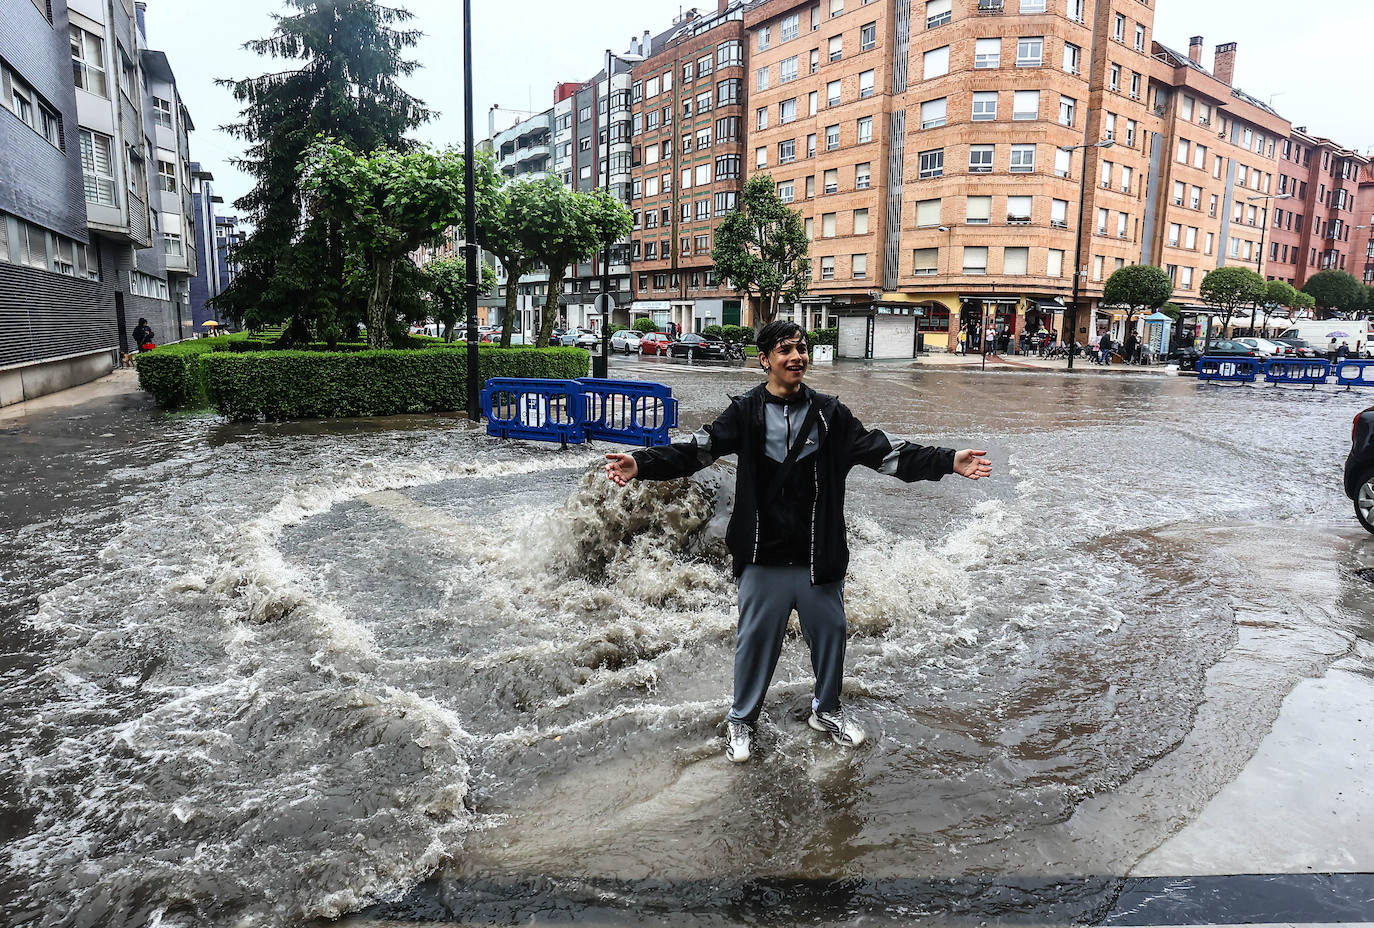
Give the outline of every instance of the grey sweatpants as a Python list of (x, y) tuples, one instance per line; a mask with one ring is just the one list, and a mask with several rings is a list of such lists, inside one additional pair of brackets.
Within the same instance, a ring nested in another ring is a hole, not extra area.
[(747, 565), (738, 583), (739, 615), (734, 670), (734, 700), (728, 718), (752, 724), (756, 722), (781, 651), (791, 611), (796, 609), (810, 652), (816, 678), (814, 706), (821, 711), (832, 712), (839, 708), (847, 630), (842, 594), (843, 582), (811, 586), (809, 567), (784, 567)]

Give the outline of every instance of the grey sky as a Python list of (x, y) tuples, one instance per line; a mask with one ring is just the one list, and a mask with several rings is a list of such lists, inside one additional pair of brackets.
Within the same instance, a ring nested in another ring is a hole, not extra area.
[[(1215, 44), (1238, 41), (1236, 84), (1260, 99), (1273, 98), (1273, 106), (1295, 124), (1362, 150), (1374, 149), (1374, 122), (1364, 116), (1362, 72), (1368, 37), (1374, 34), (1374, 4), (1367, 0), (1312, 0), (1298, 8), (1289, 0), (1156, 0), (1156, 38), (1183, 51), (1190, 35), (1204, 35), (1208, 68)], [(624, 50), (633, 34), (664, 29), (684, 6), (676, 0), (601, 0), (585, 5), (547, 0), (473, 0), (476, 135), (486, 136), (488, 106), (496, 102), (504, 109), (541, 109), (550, 105), (556, 82), (586, 79), (600, 68), (605, 49)], [(280, 0), (148, 0), (149, 46), (167, 52), (197, 130), (192, 137), (192, 155), (216, 175), (216, 190), (229, 201), (249, 190), (249, 179), (227, 165), (240, 146), (217, 127), (236, 118), (236, 107), (227, 90), (214, 86), (214, 78), (263, 74), (273, 65), (241, 49), (242, 42), (269, 34), (271, 13), (281, 10)], [(426, 37), (413, 54), (424, 66), (406, 85), (442, 115), (419, 131), (420, 137), (437, 144), (462, 143), (461, 4), (454, 0), (403, 0)], [(709, 0), (694, 4), (705, 12), (715, 7)]]

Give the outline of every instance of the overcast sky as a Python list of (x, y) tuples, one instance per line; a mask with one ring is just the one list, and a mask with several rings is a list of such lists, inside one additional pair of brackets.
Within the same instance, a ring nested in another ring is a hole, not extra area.
[[(1294, 123), (1363, 151), (1374, 149), (1374, 120), (1369, 119), (1363, 75), (1369, 37), (1374, 34), (1374, 3), (1369, 0), (1316, 0), (1299, 6), (1288, 0), (1155, 0), (1157, 40), (1185, 52), (1189, 36), (1201, 34), (1205, 40), (1204, 65), (1210, 68), (1215, 44), (1237, 41), (1236, 85), (1266, 101)], [(476, 137), (486, 137), (488, 108), (495, 103), (508, 110), (540, 110), (552, 104), (552, 87), (559, 81), (587, 79), (601, 68), (605, 49), (625, 50), (632, 35), (664, 29), (684, 6), (676, 0), (594, 0), (585, 4), (548, 0), (473, 0)], [(279, 0), (148, 0), (147, 26), (149, 47), (167, 52), (196, 128), (191, 140), (192, 157), (216, 175), (216, 191), (230, 202), (250, 189), (248, 178), (228, 165), (240, 146), (217, 127), (236, 119), (237, 108), (227, 90), (214, 85), (215, 78), (259, 75), (275, 66), (241, 49), (246, 40), (267, 36), (272, 28), (270, 14), (283, 8)], [(426, 36), (411, 55), (423, 65), (406, 86), (442, 115), (419, 130), (419, 137), (437, 144), (462, 144), (461, 4), (455, 0), (403, 0)], [(715, 4), (696, 3), (705, 13)]]

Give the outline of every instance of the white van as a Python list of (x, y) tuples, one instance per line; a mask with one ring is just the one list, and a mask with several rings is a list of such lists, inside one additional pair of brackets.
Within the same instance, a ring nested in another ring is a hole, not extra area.
[(1332, 319), (1328, 320), (1301, 320), (1278, 334), (1278, 338), (1300, 338), (1321, 352), (1329, 352), (1343, 343), (1352, 357), (1374, 357), (1374, 324), (1367, 320), (1352, 320)]

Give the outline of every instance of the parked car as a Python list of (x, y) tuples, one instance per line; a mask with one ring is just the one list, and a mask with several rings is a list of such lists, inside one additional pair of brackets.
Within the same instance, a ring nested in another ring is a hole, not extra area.
[(668, 355), (670, 346), (674, 340), (668, 334), (661, 332), (645, 333), (640, 338), (640, 353), (648, 355)]
[(611, 334), (610, 340), (611, 350), (618, 350), (627, 353), (635, 353), (639, 351), (641, 342), (640, 333), (632, 329), (622, 329)]
[(727, 347), (723, 340), (708, 338), (695, 333), (688, 333), (669, 345), (668, 350), (671, 357), (706, 358), (724, 360), (728, 358), (729, 354)]
[[(1257, 349), (1235, 340), (1213, 339), (1206, 353), (1207, 357), (1248, 357), (1262, 360), (1265, 356)], [(1180, 370), (1195, 370), (1196, 362), (1204, 354), (1201, 347), (1188, 346), (1181, 349), (1172, 356), (1178, 360)]]
[(567, 347), (579, 347), (591, 351), (596, 351), (601, 337), (596, 333), (586, 329), (572, 328), (562, 334), (557, 343)]
[(1353, 500), (1356, 516), (1367, 531), (1374, 533), (1374, 407), (1370, 407), (1357, 414), (1352, 425), (1352, 447), (1345, 464), (1344, 477), (1344, 487), (1346, 495)]
[[(502, 332), (498, 329), (480, 337), (480, 343), (500, 345)], [(533, 340), (527, 340), (523, 334), (517, 332), (513, 332), (511, 337), (510, 344), (514, 346), (533, 345)]]
[(1271, 340), (1282, 348), (1280, 355), (1287, 357), (1310, 358), (1319, 358), (1324, 355), (1313, 346), (1299, 338), (1289, 338), (1279, 337)]
[(1259, 337), (1241, 337), (1232, 340), (1259, 350), (1266, 357), (1278, 356), (1284, 354), (1284, 346), (1273, 340)]

